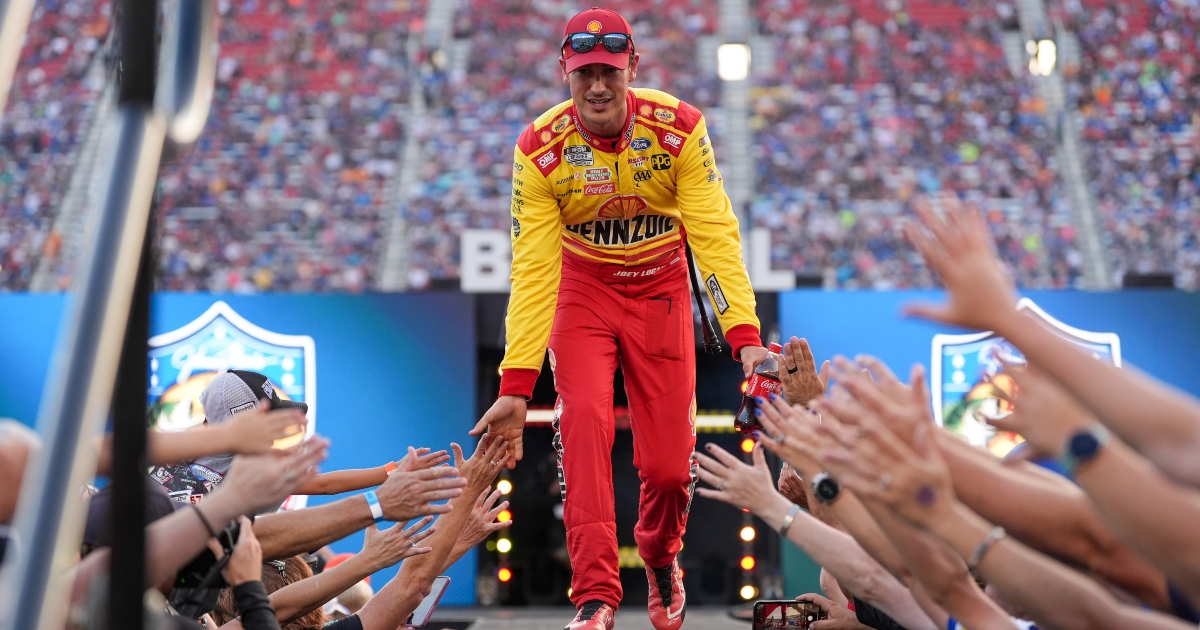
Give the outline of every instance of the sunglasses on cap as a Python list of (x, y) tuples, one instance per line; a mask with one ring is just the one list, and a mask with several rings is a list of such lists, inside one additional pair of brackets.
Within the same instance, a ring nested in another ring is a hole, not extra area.
[(631, 52), (633, 48), (632, 35), (617, 33), (602, 34), (584, 33), (575, 33), (567, 36), (560, 47), (565, 49), (569, 45), (572, 51), (576, 53), (583, 53), (590, 52), (599, 42), (609, 53), (622, 53)]

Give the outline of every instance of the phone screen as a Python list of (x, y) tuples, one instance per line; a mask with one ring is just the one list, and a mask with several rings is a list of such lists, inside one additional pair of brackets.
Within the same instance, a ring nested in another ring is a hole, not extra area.
[(819, 606), (812, 603), (792, 600), (780, 600), (776, 601), (759, 601), (755, 603), (753, 623), (753, 630), (761, 630), (779, 628), (810, 628), (811, 624), (817, 620), (826, 618)]
[(423, 627), (428, 621), (450, 582), (449, 576), (438, 576), (433, 581), (430, 594), (424, 598), (404, 625), (406, 627)]

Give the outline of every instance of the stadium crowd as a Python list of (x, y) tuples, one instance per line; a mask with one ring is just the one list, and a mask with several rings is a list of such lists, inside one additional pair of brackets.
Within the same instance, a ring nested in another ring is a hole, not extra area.
[(88, 130), (99, 95), (104, 90), (103, 75), (90, 73), (108, 34), (111, 3), (91, 0), (55, 0), (35, 3), (28, 33), (12, 84), (0, 131), (0, 288), (7, 290), (27, 290), (42, 252), (54, 252), (59, 239), (51, 234), (52, 222), (70, 180), (76, 154)]
[[(516, 0), (480, 0), (460, 10), (455, 19), (455, 38), (466, 43), (467, 57), (461, 69), (450, 68), (427, 92), (432, 109), (422, 129), (413, 130), (426, 160), (400, 211), (406, 220), (410, 247), (410, 288), (424, 289), (432, 280), (458, 278), (460, 234), (468, 228), (509, 230), (511, 224), (510, 207), (512, 150), (521, 131), (530, 123), (530, 117), (568, 99), (555, 47), (561, 42), (560, 24), (577, 10), (576, 3), (557, 0), (529, 3)], [(622, 0), (605, 4), (629, 19), (641, 59), (636, 86), (662, 89), (702, 108), (717, 106), (720, 100), (719, 81), (713, 72), (702, 72), (697, 61), (698, 38), (715, 32), (717, 5), (683, 0), (653, 0), (646, 2)]]
[[(1200, 401), (1144, 375), (1104, 363), (1016, 308), (1016, 287), (996, 254), (985, 214), (948, 197), (938, 212), (921, 198), (913, 205), (921, 223), (905, 228), (907, 239), (948, 290), (945, 304), (909, 304), (908, 314), (946, 324), (998, 332), (1022, 352), (1024, 363), (1003, 363), (1003, 373), (1016, 384), (996, 391), (1011, 413), (987, 419), (1000, 430), (1019, 432), (1027, 442), (1003, 461), (934, 423), (923, 367), (914, 365), (907, 385), (874, 356), (836, 357), (818, 369), (807, 341), (793, 337), (785, 349), (780, 372), (783, 395), (757, 401), (758, 430), (750, 464), (712, 444), (694, 456), (702, 468), (700, 495), (748, 509), (822, 565), (822, 595), (811, 593), (798, 598), (818, 604), (830, 618), (822, 628), (987, 629), (1057, 629), (1194, 628), (1200, 617), (1192, 602), (1200, 601), (1200, 556), (1191, 527), (1200, 517), (1200, 471), (1195, 464), (1200, 442)], [(770, 451), (787, 463), (775, 481), (763, 452)]]
[[(393, 630), (403, 624), (431, 590), (435, 578), (490, 534), (512, 523), (495, 519), (508, 505), (490, 485), (508, 460), (504, 438), (485, 436), (468, 459), (457, 444), (451, 444), (452, 453), (409, 448), (407, 456), (378, 469), (315, 473), (331, 448), (330, 441), (315, 435), (287, 449), (274, 449), (275, 440), (303, 436), (307, 424), (303, 409), (246, 387), (234, 388), (224, 381), (261, 374), (226, 372), (212, 381), (201, 398), (211, 402), (233, 390), (252, 401), (240, 415), (209, 413), (205, 424), (184, 432), (149, 432), (148, 460), (157, 466), (146, 480), (146, 586), (163, 596), (146, 604), (156, 627), (313, 630)], [(78, 561), (71, 569), (69, 628), (98, 627), (105, 610), (113, 519), (111, 485), (88, 498), (87, 518)], [(0, 421), (0, 468), (6, 481), (0, 488), (0, 554), (21, 546), (9, 531), (27, 463), (42, 449), (38, 435), (16, 421)], [(323, 490), (327, 492), (367, 491), (323, 505), (299, 510), (275, 511), (290, 494)], [(325, 545), (365, 529), (364, 545), (360, 553), (334, 556)], [(397, 574), (374, 595), (367, 577), (406, 559)], [(111, 442), (100, 441), (98, 475), (107, 474), (112, 460)], [(397, 522), (381, 530), (383, 521)]]
[(380, 217), (385, 211), (385, 185), (394, 173), (402, 145), (412, 67), (405, 50), (410, 29), (420, 30), (426, 3), (416, 0), (318, 3), (252, 0), (221, 3), (221, 49), (214, 100), (206, 130), (192, 154), (163, 175), (161, 202), (163, 214), (159, 284), (164, 290), (253, 291), (363, 291), (372, 285), (383, 240)]
[(1078, 38), (1082, 54), (1078, 67), (1068, 68), (1071, 100), (1082, 116), (1088, 180), (1105, 228), (1108, 255), (1118, 286), (1125, 273), (1172, 273), (1177, 287), (1193, 289), (1200, 285), (1200, 212), (1195, 204), (1200, 180), (1196, 170), (1197, 128), (1195, 113), (1200, 105), (1200, 85), (1196, 78), (1198, 59), (1196, 36), (1200, 29), (1200, 8), (1193, 3), (1166, 0), (1105, 2), (1065, 0), (1049, 4), (1053, 16)]
[(1016, 14), (1012, 5), (1005, 2), (911, 0), (880, 3), (860, 2), (765, 0), (757, 5), (756, 18), (769, 42), (774, 71), (757, 78), (752, 125), (755, 130), (756, 196), (749, 213), (754, 225), (771, 230), (773, 267), (822, 278), (826, 287), (889, 289), (932, 286), (932, 278), (900, 235), (900, 226), (910, 215), (913, 196), (950, 190), (984, 209), (1001, 253), (1023, 288), (1069, 287), (1081, 273), (1082, 257), (1074, 246), (1075, 233), (1054, 164), (1054, 137), (1042, 114), (1045, 108), (1029, 78), (1012, 76), (1001, 47), (1001, 27)]

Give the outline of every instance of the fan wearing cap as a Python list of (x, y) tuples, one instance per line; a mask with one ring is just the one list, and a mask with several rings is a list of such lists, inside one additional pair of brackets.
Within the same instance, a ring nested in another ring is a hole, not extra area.
[(571, 17), (563, 33), (560, 64), (571, 98), (539, 116), (519, 137), (514, 154), (511, 207), (513, 263), (500, 396), (472, 431), (503, 434), (519, 461), (527, 405), (548, 350), (558, 398), (555, 427), (568, 547), (573, 569), (572, 600), (580, 611), (568, 629), (610, 629), (621, 597), (611, 464), (614, 430), (612, 382), (618, 365), (624, 375), (641, 484), (639, 521), (634, 531), (639, 552), (647, 567), (650, 619), (657, 630), (678, 629), (683, 623), (685, 595), (677, 559), (695, 482), (689, 460), (695, 444), (695, 349), (686, 252), (689, 244), (734, 358), (748, 374), (767, 354), (760, 338), (754, 295), (743, 263), (738, 223), (726, 193), (703, 115), (696, 108), (662, 91), (632, 87), (640, 61), (630, 24), (616, 12), (595, 7)]
[[(228, 370), (213, 378), (198, 397), (205, 413), (205, 422), (211, 426), (222, 426), (235, 416), (256, 410), (264, 405), (270, 410), (297, 409), (302, 413), (307, 413), (308, 407), (306, 403), (282, 399), (267, 376), (256, 372), (241, 370)], [(172, 499), (178, 503), (196, 503), (220, 484), (233, 461), (234, 453), (222, 453), (197, 458), (191, 461), (153, 467), (149, 473), (152, 478), (167, 489)], [(335, 471), (316, 475), (296, 493), (303, 495), (327, 495), (364, 489), (384, 483), (396, 464), (390, 463), (384, 466), (372, 468)]]

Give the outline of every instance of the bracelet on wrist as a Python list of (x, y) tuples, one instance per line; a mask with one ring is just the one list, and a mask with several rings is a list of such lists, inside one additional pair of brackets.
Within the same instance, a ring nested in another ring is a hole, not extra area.
[(1001, 540), (1006, 536), (1006, 532), (1004, 528), (1000, 526), (995, 526), (977, 546), (966, 564), (969, 572), (975, 574), (976, 569), (987, 552), (993, 545)]
[(800, 507), (793, 502), (790, 506), (788, 514), (785, 517), (778, 531), (781, 538), (787, 538), (787, 532), (794, 522), (797, 516), (800, 511)]
[(373, 518), (376, 523), (380, 523), (385, 520), (384, 517), (382, 507), (377, 498), (375, 491), (371, 490), (364, 493), (363, 495), (367, 502)]
[(390, 476), (396, 469), (397, 471), (398, 466), (396, 462), (388, 462), (384, 467), (386, 475)]

